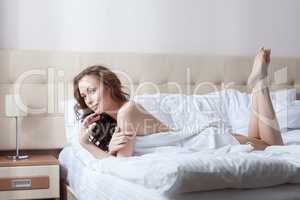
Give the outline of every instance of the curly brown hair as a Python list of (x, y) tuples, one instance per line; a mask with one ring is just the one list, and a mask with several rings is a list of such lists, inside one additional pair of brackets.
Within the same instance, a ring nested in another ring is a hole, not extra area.
[(81, 97), (78, 85), (79, 82), (84, 76), (89, 75), (94, 75), (104, 86), (104, 88), (109, 89), (112, 99), (118, 102), (124, 102), (128, 101), (129, 97), (129, 94), (123, 91), (123, 87), (120, 80), (119, 79), (116, 74), (107, 68), (103, 66), (97, 65), (92, 66), (88, 67), (82, 71), (73, 79), (74, 97), (76, 99), (77, 103), (74, 108), (77, 118), (78, 119), (79, 119), (81, 115), (79, 111), (81, 110), (85, 113), (90, 113), (92, 112), (88, 107), (85, 102), (83, 98)]

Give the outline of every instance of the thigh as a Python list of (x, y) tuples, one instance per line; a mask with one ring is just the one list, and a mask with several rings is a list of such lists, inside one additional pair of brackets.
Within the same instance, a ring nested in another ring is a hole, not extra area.
[(268, 146), (270, 146), (262, 140), (257, 138), (251, 137), (247, 137), (247, 136), (235, 133), (231, 134), (242, 144), (246, 144), (249, 143), (253, 144), (253, 145), (256, 151), (257, 150), (263, 150)]

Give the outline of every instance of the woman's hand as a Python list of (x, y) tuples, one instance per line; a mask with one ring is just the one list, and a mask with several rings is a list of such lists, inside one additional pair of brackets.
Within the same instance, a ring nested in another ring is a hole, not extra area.
[(100, 119), (100, 115), (97, 113), (93, 113), (89, 115), (88, 115), (83, 121), (81, 125), (81, 128), (79, 136), (79, 141), (81, 144), (85, 144), (89, 143), (89, 136), (88, 129), (90, 125), (96, 121), (98, 121)]
[(125, 132), (121, 131), (119, 127), (116, 127), (116, 129), (113, 135), (112, 136), (111, 140), (109, 144), (109, 153), (112, 155), (116, 155), (117, 152), (126, 146), (128, 142), (134, 138), (135, 136), (134, 132)]

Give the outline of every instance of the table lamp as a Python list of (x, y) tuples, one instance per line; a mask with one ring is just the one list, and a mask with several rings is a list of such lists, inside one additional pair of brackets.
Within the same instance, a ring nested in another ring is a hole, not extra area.
[(12, 155), (8, 156), (8, 159), (13, 160), (18, 160), (27, 159), (30, 157), (27, 155), (21, 155), (19, 152), (19, 140), (20, 142), (19, 135), (19, 119), (27, 115), (27, 108), (21, 108), (21, 105), (17, 103), (17, 95), (12, 95), (10, 94), (5, 96), (5, 110), (6, 116), (10, 117), (14, 117), (16, 122), (16, 155)]

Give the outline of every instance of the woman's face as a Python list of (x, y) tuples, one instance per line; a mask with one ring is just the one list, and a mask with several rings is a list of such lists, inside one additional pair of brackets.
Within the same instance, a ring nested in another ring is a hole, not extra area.
[(87, 106), (93, 111), (100, 114), (104, 112), (109, 112), (112, 104), (112, 100), (109, 92), (108, 89), (104, 88), (100, 81), (93, 75), (85, 75), (78, 83), (79, 91), (81, 96), (84, 100)]

